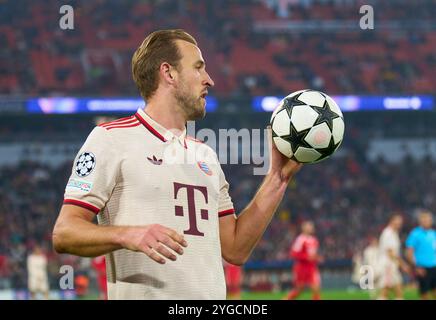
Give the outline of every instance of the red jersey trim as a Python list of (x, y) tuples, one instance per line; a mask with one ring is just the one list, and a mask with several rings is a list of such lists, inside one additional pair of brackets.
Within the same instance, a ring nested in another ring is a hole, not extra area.
[(97, 126), (99, 126), (103, 127), (104, 126), (115, 124), (132, 119), (133, 119), (134, 116), (128, 116), (130, 117), (126, 117), (122, 118), (107, 122), (102, 123)]
[(167, 141), (157, 130), (153, 128), (153, 126), (146, 122), (146, 120), (138, 113), (135, 114), (135, 115), (138, 120), (154, 135), (162, 141), (165, 142)]
[(75, 205), (89, 210), (97, 214), (100, 212), (100, 209), (88, 203), (81, 201), (73, 199), (64, 199), (63, 203), (66, 204)]
[(234, 214), (235, 212), (234, 208), (226, 210), (219, 212), (218, 211), (218, 215), (220, 218), (228, 215)]
[(106, 130), (110, 130), (116, 128), (126, 128), (135, 127), (141, 125), (141, 123), (137, 121), (136, 123), (126, 125), (122, 124), (118, 125), (114, 125), (109, 127), (105, 127)]
[(131, 123), (139, 121), (137, 119), (133, 117), (133, 118), (117, 122), (113, 122), (102, 125), (102, 127), (108, 127), (116, 125), (122, 125)]

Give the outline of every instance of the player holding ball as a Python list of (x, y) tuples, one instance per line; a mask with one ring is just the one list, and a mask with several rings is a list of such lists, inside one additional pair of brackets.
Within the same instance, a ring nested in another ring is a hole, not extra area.
[[(95, 127), (77, 154), (65, 191), (63, 205), (53, 231), (53, 245), (57, 252), (89, 257), (106, 255), (108, 299), (226, 299), (226, 290), (222, 259), (236, 265), (245, 263), (270, 222), (293, 176), (302, 165), (285, 157), (273, 146), (270, 156), (270, 168), (254, 197), (241, 213), (236, 217), (226, 180), (217, 156), (211, 148), (209, 153), (215, 156), (202, 158), (196, 151), (200, 143), (186, 135), (186, 121), (203, 119), (206, 112), (206, 97), (214, 82), (207, 72), (205, 62), (195, 39), (184, 30), (158, 30), (147, 36), (134, 54), (132, 61), (133, 78), (146, 103), (134, 115)], [(195, 159), (196, 163), (186, 163), (184, 159)], [(99, 225), (92, 223), (96, 214)]]
[[(229, 192), (229, 187), (216, 154), (210, 148), (211, 157), (202, 158), (195, 152), (200, 142), (185, 135), (187, 121), (200, 120), (206, 115), (206, 97), (214, 82), (207, 72), (205, 61), (195, 39), (183, 30), (158, 30), (147, 36), (134, 54), (132, 60), (133, 78), (147, 105), (131, 116), (97, 126), (90, 134), (77, 155), (66, 187), (63, 204), (53, 232), (53, 244), (57, 252), (90, 257), (106, 255), (108, 287), (108, 299), (226, 299), (226, 290), (222, 259), (238, 266), (245, 263), (270, 222), (287, 189), (289, 182), (302, 166), (295, 151), (296, 161), (285, 156), (272, 144), (269, 170), (254, 197), (240, 214), (236, 216)], [(331, 105), (319, 108), (319, 116), (310, 125), (316, 126), (315, 121), (323, 127), (325, 122), (335, 125), (336, 119), (331, 119)], [(315, 132), (315, 141), (321, 140), (321, 149), (327, 136)], [(332, 152), (338, 147), (336, 139), (326, 147)], [(196, 163), (186, 163), (184, 159), (195, 159)], [(92, 222), (96, 214), (99, 225)]]

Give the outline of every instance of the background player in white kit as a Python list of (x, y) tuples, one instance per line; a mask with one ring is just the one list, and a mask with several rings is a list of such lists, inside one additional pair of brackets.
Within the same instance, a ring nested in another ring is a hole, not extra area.
[[(380, 273), (379, 268), (379, 246), (378, 239), (375, 237), (371, 237), (368, 244), (363, 251), (363, 259), (362, 264), (371, 268), (373, 273), (375, 282), (377, 281)], [(369, 290), (369, 294), (371, 299), (377, 298), (376, 297), (376, 290)]]
[(363, 251), (363, 264), (369, 266), (374, 270), (375, 274), (378, 274), (379, 249), (379, 245), (378, 240), (376, 237), (371, 237), (369, 240), (369, 244), (365, 248)]
[(402, 281), (402, 277), (400, 269), (403, 269), (407, 271), (407, 265), (401, 257), (401, 243), (399, 235), (403, 222), (402, 215), (396, 214), (391, 217), (387, 226), (382, 232), (380, 237), (379, 244), (379, 284), (380, 292), (379, 299), (383, 300), (388, 298), (389, 290), (394, 290), (396, 299), (403, 299)]
[[(221, 257), (233, 264), (243, 264), (264, 232), (281, 200), (293, 175), (300, 169), (301, 165), (282, 156), (272, 143), (270, 169), (254, 198), (237, 218), (228, 191), (229, 187), (216, 156), (211, 149), (186, 136), (186, 121), (204, 118), (207, 89), (215, 84), (205, 70), (205, 62), (195, 40), (183, 30), (162, 30), (150, 34), (136, 51), (132, 60), (133, 77), (147, 105), (133, 116), (97, 126), (91, 133), (78, 154), (66, 189), (64, 203), (53, 232), (53, 245), (58, 252), (87, 256), (95, 256), (106, 254), (108, 279), (108, 299), (226, 299), (226, 289)], [(92, 223), (93, 217), (98, 212), (99, 227)], [(195, 155), (194, 163), (185, 163), (185, 159)], [(210, 152), (195, 153), (202, 148)]]
[(28, 284), (28, 288), (32, 299), (36, 299), (38, 294), (38, 293), (43, 295), (45, 299), (49, 300), (49, 287), (47, 269), (47, 259), (41, 247), (36, 244), (33, 250), (27, 258)]

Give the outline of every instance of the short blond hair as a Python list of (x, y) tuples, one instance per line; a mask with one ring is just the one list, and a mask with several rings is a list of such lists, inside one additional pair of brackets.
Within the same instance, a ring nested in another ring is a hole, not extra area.
[(427, 209), (420, 209), (418, 212), (418, 218), (420, 218), (424, 216), (429, 216), (433, 217), (433, 215), (431, 211)]
[(166, 62), (177, 69), (182, 56), (175, 40), (183, 40), (191, 43), (197, 45), (196, 41), (192, 36), (182, 29), (169, 29), (167, 30), (160, 30), (153, 32), (146, 37), (133, 55), (132, 60), (132, 75), (142, 97), (146, 100), (150, 98), (154, 94), (158, 87), (159, 83), (159, 70), (161, 63)]

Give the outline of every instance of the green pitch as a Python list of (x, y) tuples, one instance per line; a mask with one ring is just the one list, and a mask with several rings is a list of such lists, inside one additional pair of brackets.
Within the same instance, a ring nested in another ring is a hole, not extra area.
[[(369, 300), (371, 299), (368, 291), (358, 290), (359, 289), (351, 290), (323, 290), (321, 293), (321, 299), (326, 300)], [(242, 292), (242, 300), (280, 300), (286, 296), (288, 292), (261, 292), (257, 293), (251, 292)], [(414, 289), (411, 288), (404, 290), (404, 296), (405, 300), (414, 300), (419, 299), (418, 292)], [(297, 300), (311, 300), (311, 295), (309, 291), (307, 291), (300, 296)]]
[[(359, 289), (349, 290), (344, 289), (342, 290), (323, 290), (321, 293), (321, 299), (326, 300), (370, 300), (370, 296), (368, 291), (358, 290)], [(242, 292), (242, 300), (280, 300), (287, 296), (287, 292)], [(412, 288), (408, 288), (404, 290), (404, 294), (405, 300), (415, 300), (419, 299), (418, 293), (416, 289)], [(98, 300), (98, 294), (89, 294), (80, 299), (84, 300)], [(306, 291), (296, 300), (310, 300), (311, 296), (310, 292)]]

